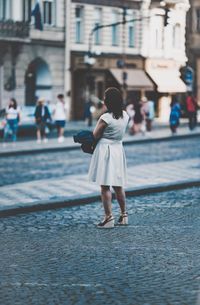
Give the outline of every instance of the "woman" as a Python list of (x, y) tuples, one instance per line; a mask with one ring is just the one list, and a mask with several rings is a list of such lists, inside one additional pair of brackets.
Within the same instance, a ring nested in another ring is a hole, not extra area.
[(58, 132), (58, 142), (60, 143), (64, 142), (64, 129), (66, 121), (66, 112), (67, 110), (64, 99), (64, 95), (62, 94), (58, 94), (57, 99), (57, 101), (54, 113), (54, 118), (56, 123), (56, 127)]
[(46, 134), (46, 131), (47, 121), (52, 119), (51, 118), (50, 113), (48, 107), (43, 103), (45, 103), (45, 99), (43, 98), (39, 98), (37, 104), (35, 111), (35, 115), (34, 113), (36, 123), (37, 133), (37, 143), (41, 143), (41, 139), (43, 138), (44, 139), (44, 143), (47, 143), (48, 141)]
[(6, 109), (6, 123), (4, 131), (4, 140), (5, 142), (11, 132), (12, 136), (12, 140), (14, 144), (15, 143), (17, 139), (17, 132), (18, 126), (20, 119), (20, 110), (18, 106), (17, 105), (17, 101), (13, 98), (11, 98), (8, 106)]
[(98, 142), (92, 157), (89, 172), (89, 181), (95, 182), (101, 186), (101, 194), (105, 215), (104, 220), (97, 225), (100, 228), (110, 228), (114, 227), (114, 218), (112, 215), (112, 206), (111, 202), (112, 198), (112, 194), (110, 189), (111, 185), (116, 195), (116, 198), (119, 204), (121, 210), (121, 214), (118, 221), (118, 224), (128, 224), (128, 216), (126, 210), (126, 204), (125, 193), (123, 187), (125, 183), (126, 169), (126, 160), (122, 144), (122, 140), (129, 120), (128, 114), (123, 109), (123, 102), (121, 93), (117, 88), (111, 87), (106, 90), (104, 99), (105, 105), (107, 108), (107, 112), (101, 115), (93, 132), (94, 137)]

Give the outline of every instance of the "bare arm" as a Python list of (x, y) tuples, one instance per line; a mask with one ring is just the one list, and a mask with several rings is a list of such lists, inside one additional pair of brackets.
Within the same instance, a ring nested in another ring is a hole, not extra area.
[(97, 123), (97, 124), (93, 132), (94, 138), (97, 140), (101, 138), (107, 125), (103, 120), (99, 120)]

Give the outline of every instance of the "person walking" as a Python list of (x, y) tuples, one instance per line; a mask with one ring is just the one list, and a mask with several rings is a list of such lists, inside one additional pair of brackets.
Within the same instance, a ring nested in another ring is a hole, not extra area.
[(196, 101), (194, 97), (191, 93), (189, 93), (186, 99), (186, 106), (188, 117), (188, 121), (189, 129), (192, 130), (196, 127), (197, 121), (197, 105)]
[(126, 107), (126, 111), (129, 116), (130, 120), (129, 121), (129, 134), (132, 135), (134, 134), (134, 119), (135, 113), (134, 106), (133, 102), (130, 102)]
[(4, 145), (5, 147), (5, 143), (10, 134), (11, 134), (13, 145), (15, 145), (17, 139), (17, 135), (18, 125), (20, 121), (20, 109), (17, 104), (17, 102), (15, 98), (11, 98), (8, 106), (6, 109), (6, 123), (4, 129)]
[(45, 143), (49, 142), (48, 141), (46, 133), (47, 123), (49, 121), (51, 121), (51, 116), (48, 108), (45, 104), (45, 99), (43, 98), (39, 98), (37, 102), (37, 104), (34, 115), (35, 117), (36, 126), (37, 130), (37, 143), (41, 143), (42, 138), (44, 142)]
[(64, 95), (62, 94), (58, 94), (57, 99), (57, 101), (54, 112), (54, 117), (58, 134), (58, 142), (60, 143), (64, 142), (64, 130), (66, 122), (66, 114), (67, 110), (66, 105), (64, 99)]
[(122, 141), (124, 135), (128, 124), (129, 118), (128, 114), (123, 109), (123, 101), (121, 93), (116, 87), (110, 87), (105, 92), (104, 102), (107, 109), (107, 112), (101, 115), (93, 132), (94, 138), (98, 142), (92, 156), (89, 171), (89, 181), (94, 182), (101, 186), (101, 196), (104, 209), (105, 217), (97, 226), (99, 228), (110, 228), (114, 227), (114, 218), (112, 214), (112, 199), (111, 186), (113, 189), (119, 204), (121, 213), (117, 223), (120, 225), (128, 224), (128, 217), (126, 209), (126, 201), (124, 187), (123, 189), (126, 179), (126, 160), (123, 148)]
[(181, 114), (181, 108), (176, 96), (172, 96), (172, 101), (170, 107), (171, 105), (170, 120), (169, 118), (170, 124), (170, 128), (172, 132), (172, 135), (175, 135), (177, 131), (177, 127), (179, 126), (179, 121)]
[(152, 100), (145, 99), (144, 106), (145, 118), (146, 124), (146, 128), (147, 132), (150, 132), (152, 129), (152, 123), (154, 119), (155, 116), (154, 103)]

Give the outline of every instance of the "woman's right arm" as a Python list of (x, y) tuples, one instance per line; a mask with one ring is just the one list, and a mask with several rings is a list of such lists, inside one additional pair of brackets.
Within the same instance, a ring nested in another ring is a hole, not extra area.
[(102, 136), (106, 127), (107, 127), (107, 125), (101, 118), (97, 123), (97, 124), (93, 132), (94, 138), (97, 140), (99, 140)]

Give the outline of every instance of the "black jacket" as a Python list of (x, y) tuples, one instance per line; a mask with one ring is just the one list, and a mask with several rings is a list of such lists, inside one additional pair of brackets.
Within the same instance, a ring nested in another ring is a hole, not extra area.
[(96, 141), (94, 137), (92, 132), (87, 130), (83, 130), (74, 135), (73, 138), (75, 143), (80, 143), (81, 145), (82, 143), (81, 148), (83, 151), (83, 152), (92, 154), (93, 153), (96, 146)]
[(35, 115), (36, 120), (39, 124), (41, 122), (45, 122), (49, 119), (50, 120), (51, 118), (49, 110), (47, 106), (45, 104), (44, 109), (44, 113), (42, 116), (42, 106), (38, 105), (35, 110), (35, 112), (34, 117)]

